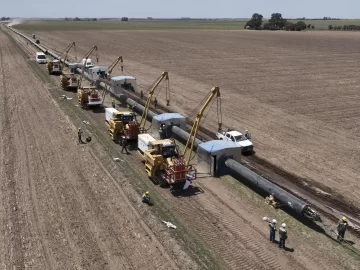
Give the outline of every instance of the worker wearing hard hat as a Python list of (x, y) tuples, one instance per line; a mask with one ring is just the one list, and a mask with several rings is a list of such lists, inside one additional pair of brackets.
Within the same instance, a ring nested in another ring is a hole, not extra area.
[(251, 134), (247, 131), (249, 130), (245, 130), (245, 132), (244, 136), (249, 140), (251, 139)]
[(286, 225), (284, 222), (281, 227), (279, 229), (279, 248), (281, 248), (285, 249), (285, 242), (287, 238), (287, 234)]
[(112, 99), (112, 106), (115, 110), (115, 104), (116, 106), (115, 102), (115, 99)]
[(81, 144), (82, 142), (82, 132), (81, 128), (78, 128), (78, 143)]
[(342, 241), (344, 238), (345, 233), (348, 226), (347, 218), (344, 215), (340, 221), (339, 221), (337, 226), (338, 234), (337, 239), (340, 241)]
[(269, 222), (270, 234), (270, 241), (273, 242), (275, 241), (275, 235), (277, 228), (276, 230), (276, 225), (277, 221), (274, 219), (273, 218), (272, 222)]
[(149, 191), (146, 191), (142, 196), (142, 202), (145, 203), (149, 204), (150, 202), (150, 195)]

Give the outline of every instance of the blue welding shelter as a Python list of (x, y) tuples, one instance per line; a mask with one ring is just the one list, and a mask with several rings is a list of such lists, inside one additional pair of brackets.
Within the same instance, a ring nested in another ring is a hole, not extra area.
[(225, 165), (226, 159), (231, 158), (234, 160), (239, 162), (241, 159), (242, 151), (241, 147), (232, 141), (224, 140), (212, 140), (199, 144), (197, 151), (198, 157), (198, 167), (200, 170), (213, 176), (216, 176), (228, 173), (228, 169)]

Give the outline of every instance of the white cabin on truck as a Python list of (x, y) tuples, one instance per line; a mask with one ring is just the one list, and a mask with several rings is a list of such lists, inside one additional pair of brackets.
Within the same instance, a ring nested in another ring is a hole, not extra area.
[(135, 77), (131, 76), (116, 76), (111, 78), (111, 87), (110, 91), (115, 95), (117, 96), (124, 93), (124, 89), (137, 92), (137, 82)]
[(229, 140), (235, 142), (236, 144), (241, 146), (243, 154), (244, 153), (249, 153), (253, 151), (253, 144), (251, 141), (250, 135), (249, 137), (247, 137), (238, 131), (230, 130), (232, 131), (223, 132), (221, 131), (216, 134), (217, 138), (221, 140)]
[(151, 150), (150, 142), (155, 141), (155, 139), (149, 134), (139, 134), (138, 137), (138, 151), (143, 155), (146, 150)]
[(95, 81), (95, 80), (104, 79), (103, 77), (107, 75), (108, 67), (106, 66), (95, 66), (90, 68), (88, 73), (91, 79)]

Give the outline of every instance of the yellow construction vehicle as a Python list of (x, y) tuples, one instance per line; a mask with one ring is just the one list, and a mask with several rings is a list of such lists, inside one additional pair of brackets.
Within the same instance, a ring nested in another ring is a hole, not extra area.
[(129, 129), (129, 125), (131, 127), (133, 122), (137, 123), (136, 122), (135, 115), (134, 113), (127, 110), (120, 110), (120, 111), (113, 108), (105, 108), (105, 120), (106, 124), (108, 127), (109, 133), (112, 138), (114, 142), (119, 142), (124, 133), (125, 128)]
[[(90, 55), (96, 50), (97, 53), (97, 46), (93, 46), (91, 50), (86, 54), (82, 60), (82, 71), (81, 76), (78, 82), (78, 88), (77, 93), (78, 97), (78, 101), (82, 108), (87, 108), (90, 106), (98, 106), (102, 105), (102, 99), (100, 94), (96, 87), (92, 86), (84, 86), (86, 87), (81, 86), (82, 81), (84, 76), (85, 69), (89, 62), (88, 61)], [(97, 60), (98, 62), (98, 58), (97, 56)]]
[(176, 144), (174, 139), (163, 139), (165, 140), (150, 141), (149, 146), (150, 150), (144, 150), (145, 165), (145, 169), (150, 179), (162, 186), (166, 186), (168, 185), (172, 186), (179, 185), (184, 186), (187, 179), (196, 179), (196, 172), (195, 168), (191, 165), (186, 165), (184, 159), (181, 155)]
[(86, 86), (78, 89), (77, 94), (78, 98), (78, 102), (81, 106), (83, 108), (87, 108), (91, 106), (100, 106), (102, 103), (101, 97), (99, 91), (93, 86)]
[(185, 158), (188, 151), (189, 151), (188, 157), (186, 159), (185, 165), (188, 166), (192, 156), (194, 145), (200, 122), (203, 116), (205, 110), (210, 103), (213, 99), (215, 97), (217, 97), (217, 110), (219, 130), (221, 130), (222, 126), (222, 117), (221, 106), (220, 91), (219, 87), (215, 87), (211, 89), (211, 92), (205, 100), (205, 102), (198, 112), (189, 135), (186, 145), (183, 151), (182, 156)]
[(147, 118), (147, 116), (152, 98), (155, 91), (159, 85), (164, 79), (167, 81), (166, 88), (166, 92), (167, 106), (171, 105), (170, 104), (169, 95), (169, 79), (168, 72), (163, 72), (160, 77), (156, 80), (154, 84), (152, 85), (147, 98), (146, 104), (145, 104), (143, 113), (141, 118), (140, 123), (137, 123), (135, 119), (127, 124), (126, 126), (125, 124), (124, 135), (125, 139), (130, 140), (137, 140), (139, 134), (145, 132), (145, 125)]
[(46, 65), (46, 69), (49, 75), (58, 74), (62, 74), (62, 70), (61, 68), (60, 61), (56, 59), (55, 60), (49, 61)]
[(111, 75), (113, 70), (117, 65), (120, 61), (121, 63), (121, 71), (123, 71), (123, 60), (122, 56), (120, 56), (108, 67), (107, 74), (104, 74), (105, 78), (102, 80), (100, 79), (99, 81), (103, 81), (105, 84), (105, 88), (102, 95), (103, 103), (105, 99), (105, 97), (110, 91), (110, 85)]
[[(75, 51), (75, 60), (77, 61), (76, 51), (76, 47), (75, 42), (70, 43), (63, 53), (60, 54), (62, 55), (65, 51), (65, 55), (63, 59), (62, 59), (60, 55), (60, 67), (61, 71), (60, 82), (61, 87), (65, 90), (73, 89), (77, 90), (78, 86), (78, 79), (75, 74), (71, 72), (69, 73), (64, 73), (65, 67), (65, 61), (67, 61), (67, 57), (69, 52), (73, 47)], [(62, 61), (62, 65), (61, 63)]]

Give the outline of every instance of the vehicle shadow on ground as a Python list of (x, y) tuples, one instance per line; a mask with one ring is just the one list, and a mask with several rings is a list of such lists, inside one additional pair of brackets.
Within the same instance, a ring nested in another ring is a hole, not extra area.
[(175, 188), (171, 188), (170, 190), (171, 194), (175, 197), (186, 197), (195, 196), (204, 193), (204, 190), (197, 186), (194, 186), (190, 185), (189, 188), (188, 188), (185, 190)]
[(94, 107), (93, 109), (89, 109), (94, 113), (97, 114), (101, 113), (105, 113), (105, 107), (101, 106), (99, 107)]
[(253, 150), (250, 152), (242, 153), (243, 156), (253, 156), (257, 153)]

